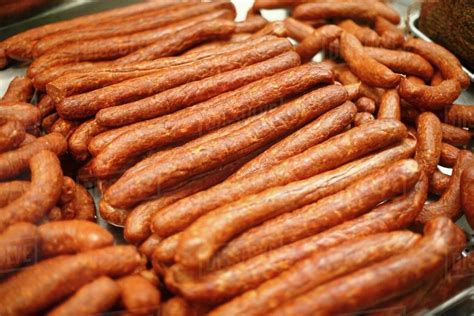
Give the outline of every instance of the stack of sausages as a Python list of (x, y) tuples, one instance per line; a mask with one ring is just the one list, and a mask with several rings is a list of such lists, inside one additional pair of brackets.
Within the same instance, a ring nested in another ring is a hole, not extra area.
[[(474, 256), (460, 254), (467, 243), (465, 233), (453, 223), (464, 214), (474, 228), (474, 154), (468, 149), (474, 124), (474, 106), (452, 104), (470, 83), (457, 58), (441, 46), (405, 36), (397, 26), (401, 19), (397, 12), (379, 0), (331, 1), (257, 0), (244, 21), (235, 23), (235, 9), (229, 1), (153, 0), (131, 6), (43, 26), (11, 37), (0, 44), (0, 61), (30, 60), (27, 78), (15, 78), (1, 103), (0, 176), (0, 193), (5, 196), (4, 215), (0, 215), (0, 240), (22, 240), (22, 255), (7, 257), (4, 269), (27, 267), (0, 280), (0, 314), (11, 315), (48, 312), (55, 315), (125, 310), (132, 314), (151, 314), (159, 309), (163, 315), (331, 315), (339, 313), (397, 314), (431, 308), (467, 286)], [(99, 215), (110, 224), (123, 227), (123, 235), (130, 246), (113, 246), (112, 236), (95, 224), (94, 203), (82, 185), (63, 175), (55, 154), (73, 158), (76, 167), (75, 180), (97, 186)], [(287, 8), (291, 16), (282, 21), (267, 22), (260, 14), (261, 9)], [(32, 182), (11, 180), (30, 168)], [(38, 258), (58, 257), (31, 263), (34, 246), (39, 239)], [(52, 271), (58, 276), (29, 282), (33, 275), (47, 275)], [(452, 175), (443, 174), (437, 166), (452, 168)], [(38, 105), (29, 105), (35, 87)], [(320, 51), (324, 57), (322, 62), (311, 61)], [(167, 299), (162, 305), (158, 285)], [(6, 192), (16, 185), (15, 195)], [(436, 200), (427, 202), (429, 192)]]

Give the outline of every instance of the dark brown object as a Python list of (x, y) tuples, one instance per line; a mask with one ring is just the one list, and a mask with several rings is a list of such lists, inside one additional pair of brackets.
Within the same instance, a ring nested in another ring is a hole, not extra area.
[(34, 92), (34, 88), (30, 79), (26, 77), (15, 77), (10, 83), (7, 90), (2, 98), (2, 101), (23, 102), (29, 103), (30, 102)]
[(67, 144), (63, 136), (57, 133), (53, 133), (36, 139), (36, 140), (15, 150), (0, 154), (0, 179), (6, 179), (18, 175), (23, 171), (27, 170), (29, 161), (33, 156), (42, 150), (49, 150), (59, 155), (65, 152), (67, 148)]
[[(114, 246), (86, 252), (75, 255), (61, 256), (42, 261), (34, 265), (27, 267), (0, 284), (0, 312), (4, 315), (21, 315), (37, 313), (69, 296), (77, 290), (101, 276), (118, 277), (132, 273), (143, 265), (142, 259), (133, 246)], [(52, 278), (53, 273), (56, 277)]]
[(0, 251), (2, 255), (0, 259), (0, 275), (7, 272), (11, 269), (15, 268), (21, 264), (35, 252), (38, 241), (38, 232), (37, 227), (29, 223), (17, 223), (8, 227), (4, 232), (0, 234)]
[(352, 72), (364, 82), (372, 86), (386, 88), (394, 88), (400, 81), (400, 75), (394, 73), (388, 68), (371, 57), (366, 53), (363, 47), (356, 37), (346, 32), (341, 34), (340, 41), (341, 54), (349, 66)]
[(48, 316), (66, 316), (74, 314), (79, 315), (94, 315), (106, 312), (115, 305), (115, 304), (119, 299), (121, 295), (121, 290), (117, 283), (107, 277), (101, 277), (83, 286), (73, 295), (54, 309), (47, 313)]

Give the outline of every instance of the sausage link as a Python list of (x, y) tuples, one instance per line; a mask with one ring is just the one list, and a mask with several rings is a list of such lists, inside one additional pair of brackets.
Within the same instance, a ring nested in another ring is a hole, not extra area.
[(165, 316), (194, 316), (192, 309), (188, 302), (181, 297), (175, 296), (162, 304), (160, 312), (160, 315)]
[(278, 306), (318, 286), (342, 276), (406, 251), (417, 243), (422, 237), (411, 232), (394, 232), (377, 234), (356, 239), (314, 254), (307, 258), (298, 262), (292, 267), (278, 276), (262, 284), (254, 290), (247, 292), (220, 306), (208, 314), (213, 316), (222, 315), (264, 315)]
[(0, 251), (1, 255), (0, 264), (0, 275), (20, 265), (34, 253), (39, 237), (37, 228), (33, 224), (20, 222), (9, 226), (4, 232), (0, 234)]
[(51, 128), (54, 124), (60, 117), (56, 112), (55, 112), (51, 114), (42, 119), (41, 126), (43, 130), (48, 134), (51, 129)]
[(103, 38), (107, 38), (137, 33), (160, 27), (205, 13), (209, 11), (209, 5), (197, 4), (182, 4), (161, 10), (154, 10), (144, 14), (127, 19), (118, 19), (103, 25), (99, 25), (67, 33), (66, 37), (64, 33), (58, 33), (47, 36), (39, 40), (33, 48), (33, 54), (36, 59), (46, 53), (54, 52), (69, 44), (88, 41)]
[(375, 30), (381, 38), (380, 43), (382, 47), (389, 49), (397, 49), (403, 46), (405, 39), (402, 31), (398, 29), (396, 25), (390, 22), (381, 16), (377, 16), (375, 19), (374, 28)]
[[(182, 84), (206, 78), (213, 75), (264, 60), (266, 55), (261, 51), (262, 45), (243, 51), (236, 51), (218, 55), (213, 58), (207, 58), (190, 63), (164, 69), (145, 76), (129, 80), (113, 85), (75, 96), (68, 97), (58, 104), (57, 109), (62, 116), (70, 118), (80, 118), (89, 116), (94, 114), (100, 109), (129, 102), (155, 94), (162, 91), (176, 87)], [(285, 68), (282, 64), (280, 71)], [(85, 108), (76, 108), (81, 105)]]
[(450, 168), (454, 167), (460, 151), (460, 149), (446, 143), (443, 143), (441, 148), (440, 161), (440, 165)]
[(0, 183), (0, 207), (3, 207), (9, 204), (18, 198), (30, 189), (30, 182), (26, 181), (12, 181), (10, 182), (4, 182)]
[(157, 288), (146, 279), (139, 275), (129, 275), (117, 280), (117, 283), (121, 289), (122, 295), (121, 301), (128, 312), (137, 315), (149, 315), (154, 313), (159, 309), (161, 300), (161, 295)]
[(445, 216), (450, 218), (456, 220), (462, 215), (461, 188), (461, 179), (463, 171), (471, 164), (474, 162), (474, 155), (469, 151), (464, 150), (459, 153), (448, 187), (438, 201), (427, 204), (419, 215), (416, 220), (417, 224), (424, 224), (436, 217)]
[[(283, 58), (286, 62), (279, 62), (280, 72), (232, 91), (218, 96), (212, 99), (181, 111), (177, 113), (153, 120), (116, 138), (98, 155), (92, 161), (92, 168), (95, 175), (100, 177), (114, 172), (122, 166), (124, 162), (151, 149), (167, 145), (177, 140), (198, 135), (220, 126), (224, 126), (263, 108), (285, 97), (305, 90), (318, 83), (332, 81), (332, 73), (319, 65), (309, 64), (289, 69), (288, 68), (299, 63), (299, 58), (296, 53), (290, 52)], [(173, 126), (173, 134), (168, 131), (171, 125)], [(232, 100), (231, 104), (227, 100)]]
[(120, 297), (121, 293), (120, 287), (111, 279), (105, 276), (97, 279), (83, 286), (73, 295), (64, 302), (47, 313), (48, 316), (65, 316), (74, 314), (81, 315), (94, 315), (106, 312), (116, 304)]
[[(267, 66), (272, 63), (271, 58), (288, 51), (292, 49), (291, 44), (285, 39), (279, 39), (266, 42), (254, 48), (255, 53), (258, 51), (266, 53), (258, 53), (256, 58), (247, 62), (248, 66), (225, 72), (221, 74), (216, 74), (204, 79), (188, 83), (162, 92), (156, 95), (130, 103), (118, 106), (114, 106), (100, 110), (96, 116), (98, 123), (104, 126), (122, 126), (171, 113), (209, 99), (226, 92), (234, 90), (264, 77), (272, 68)], [(257, 63), (251, 65), (252, 61)], [(264, 61), (270, 59), (267, 63)]]
[(213, 186), (223, 181), (240, 167), (253, 156), (248, 156), (218, 168), (189, 181), (182, 185), (164, 192), (161, 196), (156, 199), (142, 203), (130, 212), (125, 223), (124, 236), (130, 243), (138, 243), (142, 241), (151, 234), (151, 230), (150, 225), (154, 216), (160, 216), (160, 210), (167, 206), (172, 204), (180, 199)]
[(64, 136), (66, 140), (67, 140), (72, 133), (76, 130), (80, 123), (80, 122), (76, 121), (64, 120), (66, 119), (58, 118), (53, 124), (50, 128), (48, 133), (58, 133)]
[(149, 261), (151, 261), (152, 255), (155, 250), (161, 242), (162, 240), (159, 236), (152, 234), (142, 242), (138, 249), (140, 253), (146, 256)]
[(373, 8), (353, 2), (330, 2), (328, 3), (320, 2), (318, 3), (310, 3), (299, 5), (293, 9), (292, 15), (294, 18), (303, 20), (337, 18), (349, 18), (367, 20), (374, 20), (377, 14), (377, 13)]
[[(160, 218), (161, 223), (159, 226), (154, 220), (154, 232), (163, 237), (179, 232), (191, 224), (196, 219), (212, 210), (246, 196), (257, 193), (269, 188), (283, 185), (296, 181), (306, 179), (319, 173), (335, 168), (360, 157), (401, 140), (406, 134), (406, 129), (401, 123), (393, 120), (378, 120), (371, 123), (351, 130), (332, 138), (321, 144), (312, 147), (299, 155), (294, 156), (271, 168), (263, 170), (234, 181), (226, 181), (205, 191), (189, 196), (162, 210)], [(293, 170), (289, 174), (288, 170)]]
[(443, 82), (443, 78), (440, 72), (436, 70), (430, 82), (431, 86), (435, 86), (441, 84), (439, 83)]
[(177, 264), (166, 271), (165, 280), (167, 285), (171, 288), (179, 289), (180, 293), (186, 298), (191, 300), (214, 301), (221, 301), (235, 296), (255, 287), (288, 269), (298, 261), (304, 259), (317, 252), (363, 236), (404, 228), (411, 224), (426, 200), (428, 187), (427, 177), (423, 177), (416, 187), (406, 195), (379, 206), (371, 212), (358, 218), (346, 222), (324, 232), (280, 248), (273, 250), (223, 269), (203, 275), (199, 277), (190, 275)]
[(314, 28), (310, 25), (295, 19), (291, 17), (288, 17), (283, 21), (289, 37), (293, 38), (299, 42), (302, 42), (306, 37), (310, 36), (314, 32)]
[[(233, 204), (213, 211), (200, 218), (184, 231), (180, 239), (175, 259), (183, 266), (194, 268), (203, 266), (220, 247), (235, 235), (267, 220), (264, 224), (252, 229), (254, 240), (258, 240), (261, 246), (270, 250), (274, 248), (275, 244), (279, 246), (288, 244), (337, 225), (344, 221), (361, 215), (373, 208), (378, 204), (402, 192), (416, 183), (420, 175), (420, 170), (417, 163), (413, 160), (403, 160), (361, 179), (343, 190), (313, 203), (288, 213), (283, 209), (273, 213), (267, 209), (260, 212), (246, 212), (239, 208), (235, 209)], [(273, 236), (267, 239), (263, 236)]]
[(73, 200), (75, 194), (76, 188), (76, 184), (72, 178), (68, 177), (64, 177), (63, 180), (63, 185), (61, 190), (61, 194), (57, 204), (61, 206)]
[(400, 82), (399, 91), (400, 97), (411, 104), (423, 109), (432, 111), (441, 109), (448, 105), (452, 104), (457, 99), (461, 93), (461, 87), (458, 81), (453, 79), (449, 80), (445, 80), (437, 86), (431, 86), (415, 83), (403, 77)]
[(112, 206), (103, 199), (99, 202), (99, 208), (98, 210), (101, 218), (105, 220), (107, 223), (117, 227), (124, 227), (126, 219), (127, 218), (129, 213), (129, 209), (117, 208)]
[(152, 254), (152, 261), (155, 266), (158, 265), (164, 264), (166, 265), (174, 263), (175, 259), (174, 260), (175, 256), (182, 233), (177, 233), (162, 240), (157, 246), (154, 250)]
[(32, 83), (30, 79), (26, 77), (15, 77), (10, 83), (7, 90), (1, 100), (4, 101), (20, 102), (24, 102), (29, 103), (33, 95), (34, 91)]
[(50, 151), (42, 150), (31, 158), (29, 163), (31, 172), (31, 185), (29, 190), (20, 197), (0, 210), (0, 231), (4, 231), (8, 225), (23, 221), (35, 223), (42, 219), (47, 213), (57, 202), (61, 193), (63, 178), (60, 163), (56, 155)]
[(254, 15), (247, 16), (246, 20), (240, 22), (236, 22), (235, 33), (254, 33), (258, 31), (264, 27), (268, 24), (267, 20), (261, 16), (256, 14), (252, 14)]
[(96, 215), (96, 211), (94, 202), (92, 197), (88, 191), (80, 184), (76, 183), (75, 188), (73, 199), (69, 202), (61, 206), (61, 211), (63, 215), (69, 214), (63, 219), (72, 219), (90, 221), (95, 221)]
[(353, 124), (356, 127), (367, 124), (375, 120), (375, 118), (371, 113), (365, 112), (360, 112), (356, 114)]
[[(163, 57), (156, 60), (140, 62), (129, 65), (116, 65), (112, 64), (100, 66), (96, 63), (79, 63), (73, 65), (83, 65), (76, 68), (71, 66), (57, 67), (51, 71), (44, 74), (49, 76), (42, 81), (48, 82), (46, 89), (55, 100), (59, 102), (66, 97), (76, 94), (87, 92), (106, 86), (144, 75), (162, 68), (176, 66), (203, 59), (207, 57), (249, 48), (260, 44), (265, 41), (275, 39), (273, 36), (264, 36), (262, 37), (239, 43), (232, 43), (225, 46), (188, 55), (183, 55), (175, 57)], [(61, 79), (57, 79), (60, 75)], [(54, 73), (60, 73), (59, 75)]]
[(346, 102), (341, 105), (325, 113), (312, 122), (280, 141), (246, 164), (228, 179), (238, 179), (254, 172), (268, 168), (278, 164), (286, 159), (298, 154), (313, 146), (318, 144), (342, 132), (353, 120), (356, 113), (356, 108), (352, 102)]
[(394, 88), (400, 81), (400, 75), (394, 73), (389, 68), (370, 57), (356, 37), (346, 32), (342, 32), (340, 39), (340, 47), (342, 56), (349, 66), (352, 72), (364, 82), (372, 86), (386, 88)]
[(470, 80), (468, 76), (463, 70), (459, 61), (453, 54), (443, 47), (437, 44), (419, 39), (411, 38), (405, 42), (404, 49), (418, 54), (427, 60), (441, 72), (443, 78), (448, 79), (453, 79), (458, 81), (463, 89), (468, 87), (470, 83)]
[(100, 226), (91, 222), (79, 220), (69, 220), (65, 221), (59, 221), (43, 224), (38, 227), (39, 234), (41, 239), (40, 250), (42, 257), (52, 257), (60, 255), (71, 254), (107, 247), (113, 245), (113, 238), (112, 234)]
[(469, 165), (471, 166), (466, 167), (462, 174), (461, 183), (461, 197), (462, 205), (466, 219), (471, 227), (474, 227), (474, 164)]
[(21, 123), (28, 129), (34, 129), (40, 125), (40, 113), (37, 107), (27, 103), (12, 101), (0, 101), (0, 118), (3, 120), (15, 120)]
[(364, 83), (360, 82), (359, 78), (352, 73), (347, 66), (339, 66), (334, 69), (336, 80), (340, 82), (345, 85), (356, 84), (360, 84), (359, 88), (359, 92), (360, 96), (364, 96), (369, 98), (373, 100), (377, 104), (379, 103), (384, 90), (380, 88), (371, 87)]
[(428, 223), (424, 230), (425, 234), (422, 240), (406, 252), (395, 256), (320, 286), (300, 296), (289, 302), (278, 307), (273, 314), (284, 315), (315, 315), (315, 312), (319, 315), (356, 312), (380, 302), (385, 301), (400, 293), (414, 288), (420, 283), (430, 278), (430, 275), (444, 267), (446, 257), (449, 253), (452, 246), (464, 243), (465, 237), (461, 230), (446, 218), (438, 218)]
[(320, 50), (324, 48), (335, 39), (339, 37), (342, 31), (342, 29), (337, 26), (333, 25), (325, 25), (315, 30), (308, 36), (303, 39), (300, 44), (296, 46), (296, 52), (301, 56), (302, 62), (306, 62), (311, 60)]
[(456, 126), (474, 128), (474, 106), (470, 105), (453, 104), (453, 105), (447, 108), (445, 116), (446, 118), (446, 122)]
[(23, 146), (13, 151), (11, 151), (0, 154), (0, 179), (6, 179), (18, 175), (27, 169), (29, 160), (36, 154), (42, 150), (49, 150), (59, 155), (65, 152), (67, 148), (67, 145), (63, 136), (59, 134), (54, 133), (39, 138), (29, 144)]
[(42, 120), (43, 119), (54, 112), (55, 110), (55, 103), (52, 98), (52, 97), (46, 94), (42, 97), (41, 97), (39, 102), (37, 106), (40, 112), (41, 116)]
[(376, 47), (380, 45), (381, 38), (379, 36), (376, 32), (368, 27), (359, 25), (350, 19), (347, 19), (342, 21), (337, 24), (343, 30), (350, 33), (356, 37), (360, 41), (362, 45), (367, 46), (374, 46)]
[(356, 102), (355, 103), (357, 107), (358, 112), (367, 112), (371, 114), (374, 114), (376, 110), (376, 106), (374, 100), (370, 98), (363, 96), (359, 98), (358, 98)]
[(0, 126), (0, 152), (8, 151), (16, 148), (25, 140), (26, 134), (25, 128), (23, 124), (15, 120), (7, 121)]
[[(200, 147), (192, 147), (184, 146), (174, 149), (170, 155), (170, 159), (150, 166), (127, 181), (120, 179), (107, 190), (104, 198), (115, 206), (128, 207), (152, 195), (156, 188), (166, 188), (200, 172), (205, 172), (218, 166), (239, 158), (278, 139), (287, 133), (302, 126), (315, 117), (344, 102), (347, 98), (347, 93), (342, 86), (331, 85), (316, 90), (303, 96), (269, 111), (258, 120), (250, 124), (243, 129), (231, 134), (224, 138), (219, 138)], [(323, 81), (331, 81), (331, 74), (325, 70), (314, 67), (312, 76), (318, 76)], [(198, 150), (205, 146), (206, 150)]]
[(419, 117), (417, 127), (417, 148), (415, 158), (422, 168), (428, 175), (431, 179), (432, 174), (436, 171), (440, 158), (442, 143), (442, 133), (441, 124), (438, 118), (432, 112), (424, 112)]
[(68, 147), (69, 151), (74, 158), (79, 161), (85, 161), (90, 155), (88, 150), (88, 146), (90, 142), (93, 137), (108, 130), (109, 129), (98, 124), (97, 120), (93, 119), (83, 123), (77, 127), (73, 133), (70, 136), (68, 140)]
[(289, 8), (294, 6), (295, 2), (294, 0), (255, 0), (252, 9), (255, 12), (259, 11), (262, 9), (272, 9), (285, 8)]
[(450, 176), (444, 174), (439, 171), (435, 171), (431, 179), (429, 187), (430, 193), (440, 196), (445, 192), (449, 185), (450, 180)]
[(471, 134), (467, 130), (450, 125), (451, 124), (442, 123), (441, 125), (443, 136), (443, 142), (447, 143), (454, 146), (460, 146), (458, 147), (466, 146), (468, 145), (471, 139)]
[(31, 60), (33, 57), (32, 51), (35, 44), (42, 38), (54, 33), (72, 30), (76, 30), (81, 27), (94, 25), (119, 19), (126, 17), (130, 17), (171, 5), (179, 2), (175, 0), (168, 0), (166, 1), (157, 1), (142, 3), (134, 5), (80, 17), (65, 21), (47, 24), (18, 34), (9, 38), (3, 42), (7, 51), (7, 55), (11, 58), (22, 60)]
[(0, 284), (0, 311), (2, 315), (19, 315), (34, 314), (60, 301), (77, 290), (101, 276), (118, 277), (132, 273), (143, 265), (142, 259), (134, 246), (114, 246), (86, 252), (75, 255), (61, 256), (42, 261), (34, 265), (27, 267)]

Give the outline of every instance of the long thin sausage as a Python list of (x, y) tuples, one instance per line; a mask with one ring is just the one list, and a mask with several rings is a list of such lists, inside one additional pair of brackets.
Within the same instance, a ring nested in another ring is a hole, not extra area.
[[(414, 160), (402, 160), (361, 179), (341, 191), (289, 213), (276, 212), (269, 212), (264, 209), (260, 212), (247, 212), (230, 207), (217, 209), (200, 218), (182, 233), (175, 259), (183, 266), (194, 268), (201, 266), (206, 263), (217, 250), (226, 242), (238, 233), (257, 225), (266, 220), (262, 225), (253, 229), (254, 235), (254, 240), (258, 240), (261, 246), (270, 250), (276, 245), (281, 246), (309, 236), (361, 215), (374, 207), (381, 202), (403, 192), (407, 188), (412, 187), (417, 181), (420, 175), (420, 168)], [(212, 227), (208, 224), (212, 222)]]
[[(372, 123), (347, 131), (286, 160), (278, 165), (247, 176), (247, 177), (233, 181), (226, 181), (205, 191), (192, 195), (169, 206), (162, 211), (161, 222), (159, 229), (155, 221), (155, 232), (161, 236), (168, 236), (184, 229), (196, 219), (210, 211), (227, 203), (232, 202), (248, 195), (257, 193), (269, 188), (308, 178), (322, 172), (332, 169), (401, 140), (406, 134), (406, 129), (401, 123), (393, 120), (377, 120)], [(288, 170), (293, 170), (289, 174)]]
[[(331, 85), (316, 90), (303, 96), (269, 111), (258, 120), (248, 125), (244, 129), (207, 143), (199, 148), (206, 146), (207, 151), (186, 148), (187, 146), (179, 147), (171, 154), (170, 159), (159, 164), (155, 164), (144, 170), (128, 181), (119, 180), (105, 193), (105, 199), (113, 201), (112, 205), (120, 205), (129, 206), (151, 195), (157, 186), (163, 188), (181, 181), (186, 177), (192, 176), (200, 172), (205, 172), (222, 164), (228, 163), (276, 140), (287, 133), (303, 125), (316, 116), (344, 102), (347, 98), (347, 93), (342, 86)], [(330, 75), (319, 69), (313, 67), (313, 76), (319, 71), (322, 81), (332, 80)], [(123, 191), (130, 186), (128, 192)]]
[(30, 189), (19, 198), (1, 209), (0, 214), (0, 231), (4, 230), (10, 225), (21, 221), (36, 223), (55, 205), (58, 200), (61, 193), (63, 178), (60, 162), (55, 154), (49, 151), (43, 150), (36, 154), (31, 158), (29, 163), (31, 171), (32, 177)]

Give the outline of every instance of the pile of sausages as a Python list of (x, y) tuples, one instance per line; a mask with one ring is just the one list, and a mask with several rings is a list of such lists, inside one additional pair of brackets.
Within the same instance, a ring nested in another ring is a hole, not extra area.
[[(0, 42), (0, 67), (15, 60), (30, 61), (27, 76), (14, 79), (0, 104), (0, 204), (0, 246), (6, 255), (0, 262), (5, 273), (0, 276), (0, 315), (47, 313), (52, 315), (93, 314), (119, 310), (145, 316), (159, 311), (164, 315), (331, 315), (339, 313), (397, 314), (432, 308), (470, 284), (474, 255), (460, 255), (466, 244), (466, 235), (454, 222), (463, 215), (474, 228), (474, 154), (468, 149), (474, 125), (474, 106), (453, 104), (470, 82), (456, 57), (439, 45), (408, 37), (397, 27), (401, 16), (379, 0), (321, 1), (256, 0), (245, 21), (235, 22), (235, 9), (229, 1), (153, 0), (126, 7), (38, 27)], [(128, 245), (114, 247), (112, 235), (96, 224), (94, 203), (83, 184), (97, 187), (100, 218), (115, 226), (121, 226)], [(260, 14), (261, 9), (287, 8), (292, 17), (268, 23)], [(452, 175), (443, 174), (437, 166), (452, 168)], [(320, 52), (324, 57), (322, 62), (311, 61)]]

